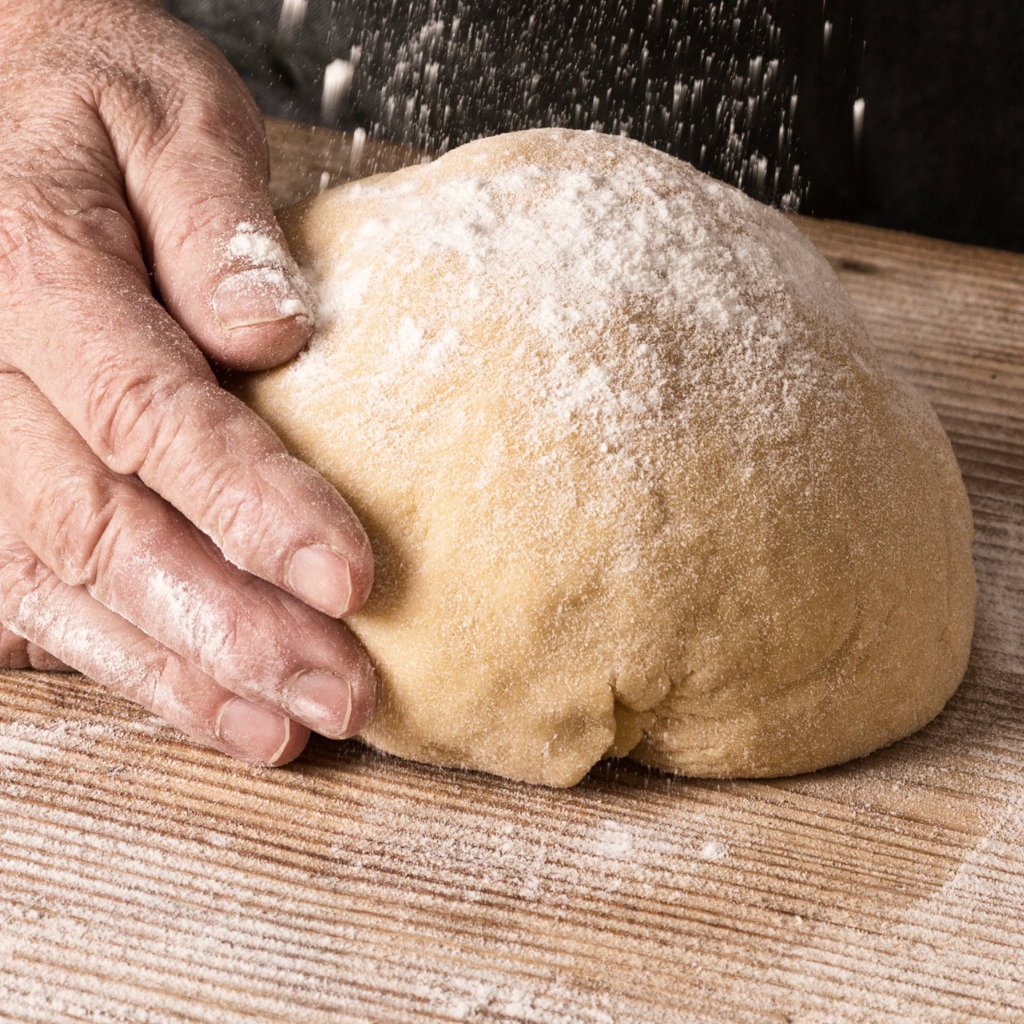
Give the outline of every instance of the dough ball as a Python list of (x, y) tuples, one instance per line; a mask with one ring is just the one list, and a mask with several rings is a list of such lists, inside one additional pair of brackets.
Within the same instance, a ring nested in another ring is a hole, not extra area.
[(366, 608), (348, 621), (378, 666), (383, 699), (364, 740), (400, 756), (558, 786), (575, 784), (600, 757), (626, 754), (648, 765), (696, 776), (769, 776), (805, 772), (864, 754), (921, 727), (939, 711), (965, 672), (973, 626), (972, 522), (952, 449), (927, 403), (887, 374), (831, 268), (785, 216), (637, 141), (585, 132), (536, 130), (473, 142), (433, 162), (337, 188), (285, 213), (284, 229), (319, 298), (319, 327), (310, 345), (292, 364), (248, 379), (243, 395), (297, 454), (331, 480), (359, 514), (373, 541), (378, 575)]

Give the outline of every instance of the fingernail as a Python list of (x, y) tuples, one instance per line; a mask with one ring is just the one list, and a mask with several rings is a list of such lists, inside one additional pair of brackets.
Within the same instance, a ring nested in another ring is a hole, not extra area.
[(343, 679), (326, 672), (313, 670), (302, 673), (295, 678), (288, 691), (286, 701), (289, 713), (295, 718), (321, 734), (333, 738), (343, 738), (347, 735), (352, 708), (350, 687)]
[(334, 617), (341, 617), (348, 611), (352, 593), (351, 569), (347, 559), (326, 547), (305, 547), (296, 552), (291, 560), (288, 573), (289, 583), (294, 592), (306, 602)]
[(279, 267), (258, 267), (236, 273), (221, 282), (213, 296), (213, 308), (219, 322), (225, 330), (278, 322), (295, 316), (310, 317), (309, 308), (297, 289)]
[(282, 754), (290, 739), (290, 721), (281, 715), (254, 704), (242, 698), (234, 698), (224, 705), (219, 715), (215, 730), (217, 737), (237, 755), (247, 760), (255, 760), (270, 765), (275, 764)]

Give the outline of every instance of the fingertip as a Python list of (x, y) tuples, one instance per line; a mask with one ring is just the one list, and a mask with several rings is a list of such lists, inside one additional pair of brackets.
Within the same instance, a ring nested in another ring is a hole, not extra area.
[(348, 727), (348, 735), (357, 735), (369, 724), (376, 707), (378, 694), (378, 683), (376, 671), (371, 661), (365, 656), (356, 669), (350, 682), (351, 694), (351, 706)]
[(282, 766), (292, 761), (299, 756), (305, 748), (311, 734), (309, 729), (303, 725), (286, 718), (285, 723), (285, 734), (281, 745), (271, 758), (266, 762), (269, 767), (277, 767)]
[(351, 595), (346, 615), (358, 612), (368, 600), (373, 587), (375, 566), (373, 552), (369, 540), (360, 526), (360, 538), (362, 542), (350, 558), (351, 586)]
[(376, 701), (376, 674), (366, 654), (360, 650), (348, 667), (344, 678), (332, 672), (314, 669), (301, 672), (289, 683), (285, 697), (288, 713), (322, 735), (335, 739), (345, 739), (361, 731), (370, 720)]
[(289, 274), (281, 266), (255, 266), (230, 274), (216, 286), (212, 299), (213, 313), (219, 329), (218, 334), (207, 339), (204, 347), (208, 356), (230, 369), (251, 371), (265, 369), (281, 364), (296, 355), (308, 342), (314, 327), (313, 301), (308, 288), (297, 279), (297, 273)]
[(369, 539), (358, 521), (347, 506), (342, 506), (347, 528), (342, 534), (335, 533), (335, 540), (344, 550), (332, 545), (315, 543), (300, 547), (292, 554), (285, 571), (285, 587), (307, 604), (335, 618), (343, 618), (359, 611), (370, 595), (374, 578), (374, 558)]
[(287, 575), (288, 583), (294, 594), (306, 603), (332, 617), (341, 618), (361, 606), (360, 596), (355, 589), (357, 578), (350, 559), (328, 547), (314, 545), (301, 548), (292, 556)]
[(220, 708), (213, 732), (225, 753), (243, 761), (271, 766), (281, 765), (295, 758), (305, 746), (309, 736), (309, 730), (284, 716), (239, 697), (232, 697)]
[(209, 359), (228, 370), (250, 372), (265, 370), (281, 365), (294, 357), (305, 347), (313, 333), (313, 321), (307, 317), (295, 316), (275, 322), (250, 325), (225, 331), (226, 338), (216, 343), (204, 345), (204, 352)]
[(316, 297), (289, 251), (286, 240), (272, 212), (263, 184), (238, 182), (234, 194), (184, 200), (175, 207), (169, 203), (161, 213), (162, 231), (156, 232), (152, 243), (154, 277), (166, 308), (207, 359), (232, 369), (251, 371), (278, 366), (302, 350), (313, 332), (316, 315)]

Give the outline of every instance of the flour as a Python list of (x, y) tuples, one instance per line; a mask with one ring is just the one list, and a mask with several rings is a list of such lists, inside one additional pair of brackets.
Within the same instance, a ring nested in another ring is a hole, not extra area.
[(1020, 911), (1024, 908), (1024, 794), (1017, 789), (983, 840), (965, 856), (952, 877), (934, 894), (914, 905), (892, 935), (900, 973), (938, 980), (959, 992), (1012, 1006), (1024, 990), (1024, 937), (1021, 933)]
[(240, 222), (236, 227), (235, 233), (227, 242), (227, 251), (231, 256), (245, 261), (254, 266), (284, 266), (290, 262), (290, 258), (282, 246), (268, 234), (256, 228), (252, 223)]
[(726, 860), (730, 854), (727, 845), (717, 840), (709, 840), (702, 845), (699, 852), (700, 859), (705, 861), (720, 862)]
[[(408, 415), (423, 393), (419, 380), (436, 374), (460, 349), (457, 322), (467, 309), (490, 305), (506, 320), (526, 325), (531, 339), (521, 351), (539, 401), (527, 436), (538, 437), (552, 419), (562, 424), (564, 436), (579, 435), (604, 456), (610, 474), (624, 478), (643, 474), (645, 441), (667, 431), (694, 406), (726, 396), (740, 410), (735, 429), (748, 441), (766, 432), (778, 437), (812, 392), (827, 402), (843, 390), (843, 372), (826, 361), (792, 364), (789, 321), (805, 314), (786, 297), (794, 296), (803, 308), (820, 308), (821, 296), (833, 294), (819, 261), (801, 251), (784, 224), (764, 218), (758, 236), (725, 245), (707, 234), (706, 215), (713, 206), (729, 222), (735, 194), (710, 184), (696, 203), (683, 165), (639, 147), (619, 147), (615, 164), (589, 173), (572, 168), (556, 174), (525, 162), (491, 176), (459, 175), (426, 192), (409, 181), (402, 186), (361, 184), (346, 190), (352, 204), (374, 204), (388, 191), (382, 214), (363, 223), (336, 266), (324, 271), (310, 267), (322, 328), (290, 373), (312, 396), (318, 393), (325, 367), (319, 351), (328, 336), (359, 314), (373, 283), (362, 253), (384, 249), (392, 266), (432, 267), (444, 275), (461, 268), (445, 309), (428, 325), (401, 316), (375, 378), (380, 430)], [(705, 347), (724, 337), (715, 363), (689, 375), (690, 401), (669, 401), (690, 364), (697, 364)], [(759, 270), (764, 273), (763, 293), (775, 289), (774, 318), (765, 319), (763, 297), (749, 289)], [(652, 323), (674, 323), (679, 342), (651, 336)], [(618, 335), (623, 328), (636, 338), (623, 358)], [(838, 308), (818, 312), (837, 319), (847, 312), (840, 296)], [(443, 176), (445, 157), (429, 175)], [(684, 345), (665, 359), (667, 345)], [(462, 358), (473, 359), (471, 348), (461, 348)], [(620, 326), (624, 308), (631, 317)]]
[(206, 592), (195, 585), (162, 569), (151, 567), (147, 577), (147, 605), (154, 613), (152, 628), (154, 638), (175, 650), (196, 650), (207, 668), (216, 664), (229, 648), (233, 635), (226, 618), (226, 612), (219, 609)]
[(276, 297), (278, 301), (277, 313), (282, 318), (292, 316), (312, 316), (315, 308), (313, 294), (299, 272), (290, 254), (270, 235), (248, 222), (240, 222), (225, 247), (227, 255), (232, 263), (241, 263), (246, 269), (239, 271), (230, 279), (234, 288), (254, 293), (265, 300), (267, 296)]
[[(490, 1016), (526, 1024), (676, 1024), (695, 1020), (686, 1011), (654, 1010), (647, 1000), (590, 983), (560, 956), (553, 970), (525, 946), (519, 951), (486, 938), (470, 959), (451, 945), (450, 913), (464, 914), (477, 900), (487, 907), (496, 888), (518, 888), (519, 900), (542, 912), (567, 884), (598, 895), (622, 869), (629, 893), (646, 880), (684, 879), (697, 835), (688, 841), (689, 826), (665, 824), (656, 843), (632, 824), (608, 819), (563, 827), (546, 844), (532, 815), (507, 827), (472, 802), (452, 809), (395, 798), (393, 786), (408, 770), (377, 762), (374, 799), (364, 802), (358, 786), (349, 793), (356, 814), (341, 817), (318, 802), (303, 807), (304, 830), (317, 856), (274, 855), (261, 843), (251, 848), (247, 811), (227, 831), (203, 809), (184, 826), (172, 792), (195, 785), (185, 774), (148, 779), (148, 768), (108, 806), (115, 785), (89, 774), (97, 768), (89, 740), (103, 741), (132, 756), (152, 740), (148, 723), (116, 721), (100, 727), (71, 721), (37, 733), (17, 726), (0, 727), (0, 753), (16, 733), (34, 745), (20, 766), (30, 787), (41, 786), (32, 763), (56, 754), (67, 767), (47, 801), (32, 801), (27, 788), (0, 790), (0, 999), (25, 1022), (55, 1022), (77, 1014), (88, 1020), (166, 1024), (186, 1018), (207, 1024), (286, 1020), (306, 1024), (367, 1019), (367, 986), (376, 987), (372, 1012), (388, 1019), (480, 1020)], [(398, 900), (381, 885), (381, 869), (397, 857), (412, 892)], [(246, 803), (268, 816), (282, 809), (278, 800), (260, 805), (258, 775), (253, 775)], [(91, 791), (110, 811), (90, 814), (87, 794)], [(452, 884), (462, 887), (458, 910), (445, 894)], [(388, 908), (378, 921), (363, 920), (368, 907)], [(334, 855), (325, 842), (343, 839)], [(510, 975), (510, 957), (523, 965)]]
[(51, 592), (41, 588), (27, 592), (8, 622), (19, 635), (44, 642), (47, 650), (67, 665), (87, 674), (102, 675), (113, 688), (123, 693), (135, 692), (140, 682), (149, 676), (146, 660), (137, 649), (110, 630), (107, 612), (84, 601), (74, 591), (64, 592), (62, 600), (56, 600)]
[(477, 138), (537, 127), (588, 129), (634, 138), (669, 152), (758, 197), (794, 209), (806, 192), (792, 147), (798, 84), (783, 56), (786, 45), (769, 6), (734, 2), (682, 3), (667, 11), (659, 0), (643, 6), (608, 3), (577, 5), (558, 3), (505, 8), (501, 16), (464, 0), (407, 0), (400, 18), (386, 18), (353, 34), (351, 41), (363, 54), (353, 82), (354, 95), (371, 119), (371, 134), (401, 140), (439, 154)]
[(439, 372), (448, 358), (457, 351), (459, 344), (459, 332), (449, 328), (439, 337), (428, 338), (423, 326), (410, 317), (402, 317), (394, 341), (383, 358), (385, 367), (376, 377), (375, 382), (383, 386), (389, 383), (413, 362), (420, 373), (429, 376)]
[[(759, 785), (708, 786), (632, 770), (619, 780), (608, 766), (579, 790), (553, 791), (411, 765), (344, 747), (316, 757), (306, 768), (275, 773), (214, 761), (123, 704), (107, 704), (102, 722), (32, 708), (31, 720), (0, 723), (0, 1010), (19, 1024), (62, 1024), (70, 1019), (139, 1024), (353, 1024), (373, 1018), (410, 1022), (503, 1020), (523, 1024), (768, 1024), (785, 1016), (815, 1024), (1018, 1021), (1024, 1008), (1021, 973), (1022, 837), (1020, 698), (1015, 690), (1012, 715), (995, 734), (959, 734), (958, 746), (934, 741), (922, 750), (804, 783), (821, 787), (815, 797)], [(897, 777), (928, 807), (948, 784), (958, 800), (971, 801), (970, 778), (946, 778), (946, 770), (993, 751), (1002, 757), (981, 762), (981, 772), (996, 771), (1005, 800), (990, 811), (986, 841), (895, 813), (876, 815), (856, 807), (867, 785)], [(930, 882), (921, 858), (947, 865), (948, 876), (915, 901), (907, 893)], [(86, 683), (71, 682), (72, 708), (86, 696)], [(986, 687), (975, 694), (986, 706), (996, 694)]]

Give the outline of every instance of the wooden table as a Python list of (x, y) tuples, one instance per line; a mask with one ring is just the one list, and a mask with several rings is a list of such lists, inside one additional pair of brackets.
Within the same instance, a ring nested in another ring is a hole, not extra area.
[[(978, 624), (969, 676), (940, 719), (912, 738), (854, 764), (790, 780), (695, 782), (620, 763), (603, 764), (573, 791), (556, 791), (398, 761), (351, 743), (314, 742), (298, 763), (278, 771), (249, 768), (208, 752), (79, 676), (0, 672), (0, 1019), (20, 1023), (69, 1021), (231, 1024), (364, 1021), (438, 1021), (626, 1024), (1024, 1021), (1024, 258), (845, 224), (801, 220), (801, 226), (829, 256), (894, 369), (924, 389), (952, 438), (971, 496), (977, 528)], [(336, 182), (353, 163), (350, 140), (329, 132), (270, 124), (279, 202), (316, 188), (324, 171)], [(393, 166), (417, 155), (367, 144), (357, 170)]]

